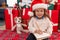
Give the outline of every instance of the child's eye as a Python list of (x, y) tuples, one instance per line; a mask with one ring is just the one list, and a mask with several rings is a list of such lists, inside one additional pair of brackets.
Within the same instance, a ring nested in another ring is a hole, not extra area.
[(44, 10), (38, 9), (40, 10), (35, 10), (35, 12), (44, 12)]
[(42, 12), (45, 10), (40, 10)]
[(41, 12), (43, 12), (42, 9)]
[(36, 12), (39, 12), (39, 10), (36, 10)]

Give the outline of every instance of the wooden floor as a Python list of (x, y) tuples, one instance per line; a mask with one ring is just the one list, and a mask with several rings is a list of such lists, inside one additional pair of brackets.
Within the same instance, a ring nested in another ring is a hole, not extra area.
[(3, 26), (0, 26), (0, 30), (5, 30), (5, 28), (6, 30), (5, 25), (1, 25)]
[(5, 30), (6, 29), (5, 26), (5, 22), (0, 20), (0, 30)]

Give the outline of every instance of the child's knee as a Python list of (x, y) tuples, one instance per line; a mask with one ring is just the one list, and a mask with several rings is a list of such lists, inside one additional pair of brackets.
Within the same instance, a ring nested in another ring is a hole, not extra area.
[(21, 30), (24, 32), (28, 33), (30, 31), (28, 30)]
[(39, 40), (43, 40), (40, 38), (36, 39)]

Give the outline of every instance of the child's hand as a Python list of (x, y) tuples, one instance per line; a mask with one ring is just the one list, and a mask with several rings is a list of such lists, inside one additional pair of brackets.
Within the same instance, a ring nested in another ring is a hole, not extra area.
[(40, 34), (44, 33), (40, 30), (37, 30), (38, 35), (39, 34)]
[(45, 33), (48, 31), (43, 31)]
[(40, 30), (36, 30), (35, 33), (41, 34), (44, 33)]

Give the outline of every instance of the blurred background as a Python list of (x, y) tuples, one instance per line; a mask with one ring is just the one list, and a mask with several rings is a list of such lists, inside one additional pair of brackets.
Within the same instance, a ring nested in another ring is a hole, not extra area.
[[(19, 13), (16, 12), (15, 13), (14, 12), (12, 13), (11, 10), (13, 10), (15, 8), (19, 7), (20, 9), (17, 10), (20, 10), (20, 15), (22, 17), (23, 20), (22, 19), (23, 23), (25, 23), (28, 24), (28, 22), (27, 22), (29, 18), (29, 16), (28, 16), (28, 12), (30, 9), (29, 9), (31, 6), (32, 1), (34, 1), (34, 0), (0, 0), (0, 28), (3, 28), (3, 29), (11, 29), (11, 27), (14, 25), (14, 22), (13, 21), (11, 21), (10, 16), (11, 18), (14, 18), (16, 15), (19, 14)], [(58, 27), (56, 27), (56, 30), (60, 29), (60, 12), (59, 12), (60, 11), (60, 0), (42, 0), (45, 3), (49, 4), (50, 6), (48, 7), (49, 15), (51, 18), (53, 22), (58, 24)], [(7, 9), (9, 14), (5, 13), (5, 9)], [(13, 17), (11, 17), (12, 15), (13, 14)], [(8, 27), (10, 25), (10, 28)], [(18, 4), (16, 5), (16, 4)], [(21, 10), (23, 10), (21, 11)], [(52, 10), (50, 11), (50, 10)], [(9, 22), (9, 24), (8, 23)], [(12, 22), (10, 23), (10, 22)], [(21, 8), (20, 7), (21, 7)], [(8, 9), (7, 9), (8, 8)], [(27, 20), (27, 21), (26, 20)], [(7, 26), (8, 25), (8, 26)], [(54, 28), (55, 28), (55, 27)]]

